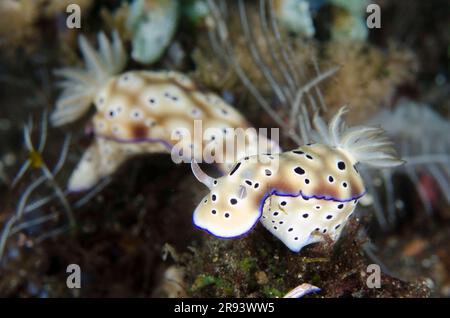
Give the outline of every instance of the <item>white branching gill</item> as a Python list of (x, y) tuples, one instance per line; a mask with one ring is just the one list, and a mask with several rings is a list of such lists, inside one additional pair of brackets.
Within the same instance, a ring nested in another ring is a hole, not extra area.
[(401, 165), (405, 161), (398, 159), (392, 142), (386, 137), (385, 132), (382, 128), (363, 126), (347, 127), (343, 119), (343, 115), (348, 111), (348, 107), (342, 107), (338, 112), (331, 120), (328, 126), (317, 113), (314, 118), (314, 125), (321, 142), (343, 149), (349, 153), (354, 159), (357, 162), (375, 167), (387, 168)]
[(98, 36), (99, 48), (97, 52), (89, 43), (82, 34), (79, 38), (79, 46), (85, 64), (85, 68), (64, 68), (56, 70), (55, 73), (63, 79), (58, 84), (63, 90), (56, 103), (56, 108), (51, 117), (51, 121), (54, 126), (59, 126), (77, 120), (88, 111), (99, 88), (111, 77), (121, 72), (124, 68), (127, 61), (127, 57), (121, 40), (117, 32), (113, 32), (112, 37), (112, 43), (102, 31)]

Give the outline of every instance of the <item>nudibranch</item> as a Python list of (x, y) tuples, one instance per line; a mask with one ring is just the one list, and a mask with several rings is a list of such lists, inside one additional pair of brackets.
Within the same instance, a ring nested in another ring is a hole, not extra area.
[(326, 236), (335, 242), (355, 208), (359, 199), (366, 193), (363, 181), (357, 169), (358, 162), (380, 167), (391, 167), (403, 163), (397, 157), (391, 143), (385, 136), (383, 129), (375, 127), (360, 127), (346, 128), (341, 117), (347, 111), (343, 107), (330, 122), (329, 129), (319, 116), (315, 116), (314, 123), (320, 143), (305, 145), (293, 150), (276, 154), (261, 154), (246, 157), (237, 162), (227, 175), (214, 179), (203, 173), (195, 162), (191, 163), (194, 175), (210, 189), (210, 193), (206, 195), (194, 211), (193, 222), (199, 228), (221, 238), (231, 238), (241, 236), (250, 230), (260, 220), (264, 227), (283, 242), (291, 250), (297, 252), (307, 245), (316, 242), (324, 241)]
[[(92, 128), (95, 140), (87, 150), (70, 178), (68, 188), (72, 191), (80, 191), (91, 187), (103, 177), (112, 173), (126, 160), (135, 154), (171, 152), (176, 145), (182, 159), (201, 161), (203, 152), (198, 150), (220, 148), (228, 142), (232, 141), (235, 135), (232, 131), (237, 128), (246, 129), (251, 127), (246, 119), (235, 109), (216, 94), (200, 92), (188, 77), (180, 73), (169, 71), (129, 71), (119, 75), (126, 63), (126, 57), (120, 37), (114, 32), (112, 44), (104, 34), (100, 33), (98, 37), (99, 52), (95, 51), (82, 35), (79, 40), (80, 49), (83, 55), (86, 66), (86, 70), (64, 69), (57, 72), (66, 79), (62, 84), (64, 90), (57, 102), (56, 109), (51, 118), (53, 124), (57, 126), (76, 120), (89, 110), (91, 103), (95, 104), (96, 112), (92, 120)], [(234, 150), (232, 155), (218, 165), (225, 172), (239, 159), (245, 156), (257, 154), (261, 151), (279, 151), (278, 144), (257, 134), (255, 129), (248, 129), (244, 142)], [(196, 134), (196, 127), (201, 131)]]

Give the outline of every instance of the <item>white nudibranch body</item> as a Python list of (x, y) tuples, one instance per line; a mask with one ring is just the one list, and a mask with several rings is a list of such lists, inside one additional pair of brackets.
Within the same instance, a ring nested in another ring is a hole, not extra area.
[[(66, 69), (58, 72), (67, 79), (63, 82), (65, 88), (52, 115), (53, 125), (60, 125), (76, 120), (86, 112), (91, 104), (95, 104), (96, 112), (92, 120), (95, 139), (82, 158), (69, 180), (68, 188), (72, 191), (80, 191), (90, 188), (102, 178), (113, 173), (125, 160), (137, 154), (170, 152), (175, 148), (182, 158), (194, 158), (198, 161), (202, 160), (202, 150), (220, 148), (234, 138), (234, 134), (227, 134), (227, 129), (250, 128), (249, 124), (239, 112), (214, 93), (204, 93), (198, 90), (192, 81), (186, 76), (180, 73), (168, 71), (131, 71), (118, 75), (119, 68), (110, 65), (116, 63), (123, 68), (126, 60), (120, 39), (115, 34), (112, 45), (104, 35), (99, 34), (100, 52), (96, 52), (82, 36), (80, 40), (80, 47), (86, 62), (87, 70)], [(228, 159), (218, 165), (225, 172), (239, 159), (247, 155), (257, 154), (263, 144), (263, 151), (279, 152), (279, 148), (275, 142), (262, 138), (257, 138), (256, 130), (251, 130), (240, 147), (236, 147)], [(196, 119), (201, 122), (200, 131), (196, 134)]]
[(251, 156), (240, 160), (227, 175), (217, 179), (213, 179), (200, 172), (198, 166), (193, 162), (193, 170), (198, 179), (209, 187), (210, 191), (194, 211), (193, 221), (196, 226), (218, 237), (229, 238), (240, 236), (246, 233), (260, 220), (264, 227), (283, 242), (292, 251), (298, 252), (306, 245), (324, 240), (326, 236), (335, 242), (354, 210), (358, 201), (365, 193), (363, 181), (356, 167), (359, 162), (384, 167), (394, 166), (403, 163), (396, 158), (391, 145), (383, 136), (383, 129), (364, 127), (346, 129), (341, 119), (345, 109), (343, 108), (332, 120), (328, 128), (318, 115), (314, 121), (321, 143), (302, 146), (294, 150), (282, 153)]

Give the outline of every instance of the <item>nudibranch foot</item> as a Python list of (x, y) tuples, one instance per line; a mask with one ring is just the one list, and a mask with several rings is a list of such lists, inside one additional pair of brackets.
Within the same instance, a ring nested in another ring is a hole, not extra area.
[(147, 153), (160, 153), (166, 151), (166, 146), (162, 143), (158, 141), (135, 143), (129, 143), (112, 140), (105, 138), (99, 137), (94, 140), (90, 146), (85, 152), (69, 178), (68, 186), (68, 190), (72, 192), (79, 192), (88, 190), (105, 177), (113, 174), (125, 161), (134, 156)]
[(298, 252), (305, 246), (314, 243), (323, 241), (326, 234), (332, 241), (336, 241), (339, 237), (347, 221), (352, 215), (358, 201), (361, 196), (343, 202), (331, 199), (321, 199), (304, 197), (300, 195), (296, 196), (282, 196), (274, 195), (267, 201), (264, 206), (261, 222), (266, 229), (281, 240), (291, 251)]

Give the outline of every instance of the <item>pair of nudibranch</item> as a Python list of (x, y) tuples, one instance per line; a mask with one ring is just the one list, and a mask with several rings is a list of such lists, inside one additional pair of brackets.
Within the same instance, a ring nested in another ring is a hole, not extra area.
[[(326, 235), (336, 241), (346, 222), (351, 215), (358, 201), (365, 193), (363, 182), (355, 165), (360, 162), (382, 167), (388, 167), (400, 164), (389, 141), (384, 137), (382, 129), (366, 127), (346, 128), (341, 119), (346, 110), (342, 108), (327, 127), (321, 118), (316, 115), (314, 122), (321, 143), (303, 146), (291, 151), (281, 153), (277, 143), (268, 142), (265, 149), (259, 149), (256, 144), (257, 137), (246, 138), (243, 147), (234, 150), (234, 165), (222, 164), (221, 168), (227, 174), (215, 180), (202, 172), (196, 162), (203, 158), (192, 156), (192, 168), (195, 176), (211, 190), (195, 210), (193, 220), (195, 225), (218, 237), (227, 238), (241, 236), (247, 232), (260, 220), (265, 227), (294, 251), (298, 251), (305, 245), (323, 240)], [(79, 45), (87, 67), (83, 69), (66, 68), (57, 72), (66, 79), (61, 83), (64, 89), (52, 117), (53, 125), (60, 125), (76, 120), (88, 110), (91, 104), (95, 103), (96, 111), (92, 121), (95, 139), (84, 155), (70, 178), (68, 188), (72, 190), (82, 190), (91, 187), (103, 177), (114, 172), (120, 164), (135, 154), (163, 152), (169, 152), (179, 140), (172, 137), (178, 133), (194, 131), (194, 120), (201, 120), (203, 129), (220, 128), (218, 134), (205, 136), (181, 144), (181, 150), (187, 152), (192, 149), (227, 143), (231, 137), (226, 134), (228, 128), (248, 128), (249, 124), (240, 113), (215, 94), (199, 92), (189, 78), (179, 73), (172, 72), (131, 71), (119, 75), (126, 63), (126, 55), (119, 37), (114, 33), (112, 44), (104, 34), (99, 34), (99, 52), (95, 51), (84, 38), (80, 37)]]

